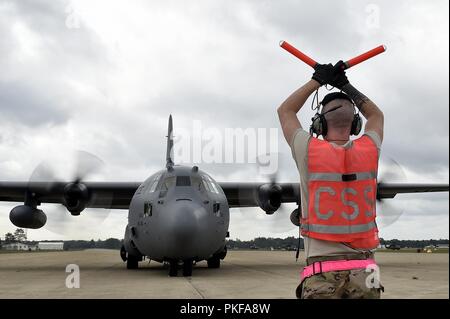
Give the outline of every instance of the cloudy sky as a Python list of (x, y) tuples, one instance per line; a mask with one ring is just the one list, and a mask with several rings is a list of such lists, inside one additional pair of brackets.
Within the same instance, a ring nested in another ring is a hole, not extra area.
[[(278, 129), (278, 133), (271, 142), (280, 158), (279, 181), (298, 181), (298, 174), (278, 124), (276, 108), (288, 95), (311, 77), (311, 69), (279, 48), (278, 44), (283, 38), (322, 62), (335, 62), (339, 59), (346, 59), (381, 44), (387, 45), (387, 52), (348, 71), (350, 81), (379, 105), (385, 113), (386, 123), (382, 156), (389, 163), (395, 161), (404, 173), (404, 180), (410, 182), (448, 182), (449, 170), (449, 66), (448, 1), (317, 1), (308, 3), (297, 1), (123, 1), (106, 1), (0, 0), (0, 180), (29, 181), (39, 163), (49, 160), (60, 175), (71, 176), (70, 154), (75, 150), (83, 150), (96, 155), (105, 163), (103, 170), (89, 178), (93, 180), (124, 181), (141, 181), (164, 165), (167, 116), (174, 115), (175, 136), (180, 142), (200, 124), (203, 130), (214, 129), (219, 132), (209, 142), (219, 146), (226, 129)], [(383, 209), (399, 217), (393, 224), (386, 217), (381, 233), (383, 238), (420, 239), (449, 237), (449, 194), (401, 195)], [(87, 210), (79, 218), (72, 218), (53, 205), (43, 205), (49, 217), (48, 228), (27, 231), (30, 239), (92, 239), (114, 237), (122, 238), (128, 212)], [(231, 238), (249, 239), (258, 236), (281, 236), (296, 235), (297, 231), (288, 220), (288, 213), (294, 207), (286, 206), (279, 215), (267, 216), (259, 209), (236, 209), (231, 212)], [(186, 165), (193, 161), (219, 181), (267, 181), (253, 164), (212, 164), (192, 156), (183, 157)], [(8, 219), (9, 212), (17, 203), (1, 203), (0, 236), (15, 229)], [(307, 127), (312, 114), (309, 103), (299, 114), (302, 124)]]

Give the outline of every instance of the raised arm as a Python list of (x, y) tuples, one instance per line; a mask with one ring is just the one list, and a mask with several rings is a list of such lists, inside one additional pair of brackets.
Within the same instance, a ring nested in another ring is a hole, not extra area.
[(293, 135), (297, 129), (301, 128), (301, 125), (297, 117), (297, 114), (312, 93), (320, 87), (320, 83), (312, 79), (305, 84), (294, 92), (279, 106), (277, 110), (284, 136), (288, 144), (290, 144), (292, 139)]
[(379, 136), (381, 140), (383, 140), (384, 122), (384, 116), (383, 112), (379, 109), (375, 103), (371, 101), (371, 100), (349, 83), (347, 83), (342, 87), (342, 91), (351, 97), (362, 114), (367, 120), (365, 127), (365, 132), (372, 131), (376, 132)]

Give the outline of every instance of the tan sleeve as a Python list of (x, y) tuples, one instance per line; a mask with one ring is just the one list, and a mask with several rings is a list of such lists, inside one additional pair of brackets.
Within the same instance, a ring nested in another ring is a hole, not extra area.
[(381, 148), (381, 143), (382, 145), (381, 139), (378, 134), (374, 131), (369, 131), (364, 133), (364, 135), (368, 136), (374, 142), (378, 149), (379, 151)]
[(296, 163), (298, 168), (302, 167), (302, 163), (306, 160), (308, 145), (310, 138), (311, 138), (310, 134), (301, 128), (299, 128), (293, 135), (293, 137), (290, 144), (291, 148), (292, 155)]

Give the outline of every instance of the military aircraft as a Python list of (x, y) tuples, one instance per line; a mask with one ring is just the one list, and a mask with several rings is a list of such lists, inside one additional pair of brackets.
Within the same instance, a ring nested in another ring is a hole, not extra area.
[[(125, 230), (124, 244), (120, 252), (121, 257), (127, 264), (127, 269), (136, 269), (143, 258), (168, 263), (170, 276), (177, 276), (179, 265), (184, 276), (191, 276), (194, 263), (205, 259), (209, 268), (219, 268), (227, 253), (226, 240), (228, 234), (230, 207), (259, 207), (268, 214), (276, 212), (282, 203), (300, 203), (299, 183), (278, 183), (274, 181), (266, 183), (233, 183), (229, 182), (218, 183), (210, 175), (196, 167), (175, 165), (172, 153), (173, 143), (173, 131), (172, 118), (170, 115), (168, 125), (166, 167), (152, 175), (143, 182), (92, 182), (84, 181), (80, 178), (67, 182), (0, 182), (0, 201), (24, 203), (12, 209), (9, 216), (12, 223), (18, 227), (35, 229), (43, 227), (47, 220), (46, 214), (37, 207), (42, 203), (60, 203), (74, 216), (79, 215), (86, 208), (128, 209), (128, 223)], [(378, 199), (393, 198), (400, 193), (431, 192), (449, 191), (449, 184), (425, 184), (379, 183), (377, 193)], [(298, 227), (299, 211), (295, 209), (291, 214), (291, 221)]]

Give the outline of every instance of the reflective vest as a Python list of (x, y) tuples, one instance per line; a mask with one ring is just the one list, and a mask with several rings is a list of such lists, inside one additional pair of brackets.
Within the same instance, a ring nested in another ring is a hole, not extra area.
[(365, 135), (353, 142), (349, 148), (337, 147), (328, 142), (311, 137), (308, 148), (308, 174), (307, 178), (308, 186), (307, 211), (301, 216), (301, 232), (303, 236), (329, 241), (345, 243), (355, 248), (369, 249), (378, 247), (379, 241), (376, 220), (376, 204), (378, 157), (378, 149), (370, 137)]

